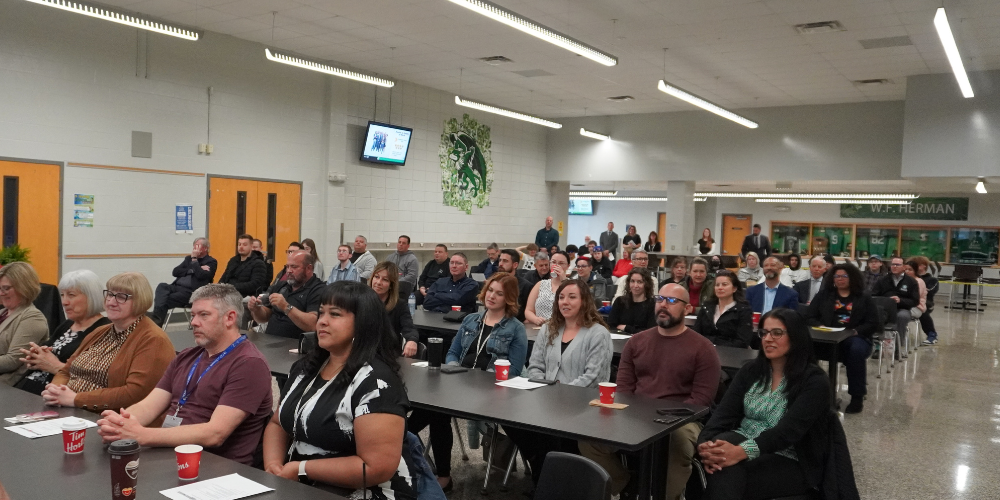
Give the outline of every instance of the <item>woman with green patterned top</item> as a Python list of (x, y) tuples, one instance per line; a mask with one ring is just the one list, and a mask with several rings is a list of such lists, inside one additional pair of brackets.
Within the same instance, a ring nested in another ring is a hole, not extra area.
[(830, 388), (827, 375), (816, 363), (808, 328), (803, 318), (795, 311), (778, 307), (762, 316), (760, 333), (762, 345), (758, 358), (744, 366), (734, 378), (722, 401), (699, 436), (698, 452), (707, 475), (707, 499), (761, 499), (800, 495), (819, 487), (827, 454), (827, 416), (830, 411)]

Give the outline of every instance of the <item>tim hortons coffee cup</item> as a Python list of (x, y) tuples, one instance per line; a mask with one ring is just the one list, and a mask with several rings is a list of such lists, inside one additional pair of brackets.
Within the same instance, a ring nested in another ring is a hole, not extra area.
[(190, 480), (197, 479), (199, 474), (200, 463), (203, 447), (199, 445), (188, 444), (190, 445), (182, 445), (175, 448), (177, 463), (178, 477), (182, 480)]
[(428, 367), (434, 369), (440, 369), (443, 359), (443, 338), (428, 338), (427, 355), (428, 353)]
[(753, 323), (756, 327), (758, 325), (761, 317), (761, 313), (755, 312), (753, 314)]
[(603, 301), (602, 304), (603, 307), (606, 307), (611, 305), (611, 302), (609, 301)]
[(603, 404), (613, 404), (615, 401), (615, 396), (617, 384), (608, 382), (600, 382), (599, 385), (600, 402)]
[(77, 454), (83, 452), (86, 433), (86, 421), (79, 419), (75, 419), (66, 422), (61, 425), (63, 438), (63, 446), (65, 454)]
[(113, 442), (109, 445), (111, 476), (113, 490), (112, 495), (112, 500), (132, 500), (136, 498), (136, 490), (140, 447), (137, 441), (132, 439), (126, 439)]
[(458, 312), (461, 310), (461, 306), (460, 306), (454, 305), (456, 306), (452, 306), (451, 309), (454, 312)]
[(503, 381), (508, 380), (510, 369), (510, 361), (505, 359), (499, 359), (495, 361), (494, 366), (497, 381)]

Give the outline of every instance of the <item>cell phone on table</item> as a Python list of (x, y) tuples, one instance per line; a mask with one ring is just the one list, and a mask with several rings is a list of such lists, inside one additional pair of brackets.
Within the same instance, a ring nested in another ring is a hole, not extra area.
[(441, 372), (447, 374), (452, 374), (468, 372), (469, 369), (461, 366), (449, 365), (443, 365), (440, 369)]
[(680, 408), (662, 408), (657, 410), (658, 415), (666, 415), (684, 417), (693, 415), (694, 411), (688, 408), (678, 407)]
[(667, 425), (671, 424), (678, 421), (683, 418), (680, 416), (671, 416), (667, 417), (654, 419), (654, 422)]

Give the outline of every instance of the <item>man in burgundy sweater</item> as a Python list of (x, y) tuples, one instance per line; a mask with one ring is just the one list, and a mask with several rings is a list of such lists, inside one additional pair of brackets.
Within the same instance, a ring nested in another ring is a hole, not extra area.
[[(617, 377), (617, 391), (702, 406), (710, 406), (716, 393), (721, 373), (721, 364), (713, 344), (706, 338), (684, 325), (684, 317), (692, 312), (688, 292), (678, 284), (666, 284), (655, 298), (657, 327), (632, 335), (622, 352)], [(700, 422), (691, 422), (671, 433), (667, 461), (667, 499), (674, 500), (681, 499), (691, 471), (691, 460), (694, 455), (697, 437), (703, 427)], [(598, 463), (608, 471), (612, 480), (612, 494), (618, 494), (628, 484), (629, 474), (615, 454), (616, 448), (596, 443), (580, 442), (579, 447), (582, 454)]]

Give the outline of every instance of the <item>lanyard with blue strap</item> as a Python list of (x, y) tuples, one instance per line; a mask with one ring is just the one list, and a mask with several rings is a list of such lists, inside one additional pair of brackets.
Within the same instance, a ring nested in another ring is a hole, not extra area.
[[(241, 336), (217, 356), (202, 372), (196, 381), (196, 387), (211, 368), (224, 358), (238, 346), (247, 339), (247, 335), (239, 335)], [(178, 415), (179, 411), (186, 403), (193, 390), (189, 390), (189, 385), (202, 356), (204, 353), (198, 355), (198, 357), (190, 369), (186, 381), (183, 392), (178, 402), (174, 417)]]

